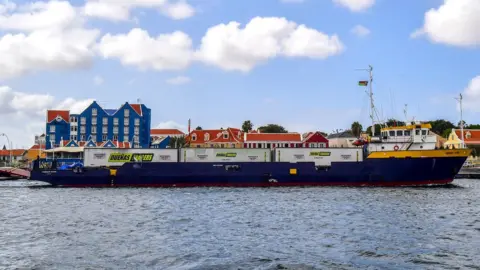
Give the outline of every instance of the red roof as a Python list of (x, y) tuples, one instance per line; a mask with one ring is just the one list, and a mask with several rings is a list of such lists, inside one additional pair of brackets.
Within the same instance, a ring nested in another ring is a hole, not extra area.
[(13, 149), (11, 150), (0, 150), (0, 156), (9, 157), (11, 153), (12, 156), (22, 156), (25, 152), (27, 150), (23, 149)]
[(41, 147), (37, 144), (33, 145), (29, 150), (33, 150), (46, 149), (46, 146), (45, 145), (41, 145)]
[(142, 111), (141, 104), (130, 104), (130, 105), (134, 111), (136, 111), (139, 116), (142, 116)]
[(247, 133), (246, 136), (246, 141), (270, 141), (289, 142), (301, 142), (301, 135), (298, 133)]
[(69, 117), (70, 115), (68, 110), (47, 110), (47, 122), (49, 123), (56, 119), (57, 117), (58, 116), (59, 116), (68, 123), (69, 121)]
[(311, 132), (307, 133), (304, 137), (303, 142), (314, 143), (327, 143), (329, 142), (327, 138), (324, 137), (321, 133), (317, 131), (318, 132)]
[(181, 131), (177, 129), (151, 129), (150, 134), (153, 135), (183, 135), (185, 134)]
[[(464, 129), (464, 140), (466, 144), (480, 144), (480, 130), (478, 129)], [(455, 129), (455, 132), (459, 139), (461, 139), (461, 130), (459, 129)]]
[[(192, 131), (187, 137), (188, 140), (194, 133), (196, 136), (196, 140), (191, 140), (190, 143), (204, 143), (209, 142), (216, 143), (220, 143), (224, 142), (229, 143), (243, 142), (243, 134), (240, 129), (234, 128), (229, 128), (222, 130), (223, 129), (207, 130), (196, 130)], [(228, 137), (226, 138), (221, 134), (228, 133)]]

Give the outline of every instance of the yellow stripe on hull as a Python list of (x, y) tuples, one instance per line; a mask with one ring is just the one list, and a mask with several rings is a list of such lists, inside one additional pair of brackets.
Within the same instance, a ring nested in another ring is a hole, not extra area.
[(433, 158), (456, 157), (467, 157), (471, 154), (472, 150), (470, 149), (456, 149), (450, 150), (447, 149), (443, 150), (419, 150), (397, 151), (387, 151), (373, 152), (367, 157), (372, 159), (389, 158)]

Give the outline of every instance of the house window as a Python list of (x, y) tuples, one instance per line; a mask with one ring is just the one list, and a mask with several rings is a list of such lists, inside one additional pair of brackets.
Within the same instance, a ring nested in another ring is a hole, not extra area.
[(204, 138), (205, 136), (205, 141), (209, 141), (210, 139), (210, 134), (209, 133), (205, 133)]
[(86, 137), (85, 135), (81, 135), (81, 141), (85, 141)]
[(140, 119), (136, 118), (134, 121), (135, 126), (139, 126), (140, 124)]
[(232, 143), (231, 148), (235, 148), (236, 147), (234, 143), (233, 145)]
[(224, 133), (223, 136), (224, 139), (228, 139), (228, 133)]
[(54, 141), (56, 141), (55, 136), (55, 134), (51, 134), (53, 135), (50, 135), (50, 141), (56, 142)]
[(129, 133), (129, 128), (128, 127), (124, 127), (124, 133), (127, 134)]
[(197, 137), (198, 136), (194, 133), (193, 135), (192, 133), (192, 141), (196, 141)]
[(108, 125), (108, 118), (107, 117), (103, 117), (102, 123), (104, 124), (102, 125)]
[(92, 125), (96, 125), (97, 123), (97, 118), (96, 117), (92, 117)]
[(85, 130), (85, 126), (81, 126), (80, 131), (83, 135), (84, 134), (86, 133)]
[(77, 132), (78, 130), (78, 126), (71, 126), (70, 129), (71, 132)]
[(134, 134), (137, 135), (139, 134), (139, 127), (135, 127), (134, 130)]
[(113, 141), (118, 141), (118, 135), (113, 135)]
[(226, 146), (223, 144), (221, 144), (221, 148), (224, 148)]
[(70, 116), (70, 122), (73, 123), (77, 122), (77, 118), (72, 116), (71, 118)]
[(118, 134), (118, 127), (114, 127), (113, 129), (113, 133), (116, 134)]
[(107, 141), (108, 137), (107, 139), (107, 135), (102, 135), (102, 141)]
[(124, 115), (125, 117), (129, 117), (129, 109), (124, 109)]
[(127, 126), (129, 125), (129, 119), (130, 118), (126, 117), (124, 119), (124, 125)]
[(81, 124), (84, 125), (86, 124), (86, 118), (85, 117), (81, 117)]
[(105, 134), (109, 133), (108, 132), (108, 129), (105, 125), (102, 129), (102, 133)]
[(134, 142), (138, 143), (139, 141), (139, 137), (138, 136), (134, 136)]
[(70, 138), (70, 140), (72, 140), (76, 141), (77, 139), (77, 135), (71, 135)]
[(97, 109), (96, 108), (92, 108), (92, 116), (96, 116), (97, 114)]
[(55, 131), (55, 127), (56, 126), (52, 125), (50, 127), (50, 132), (54, 133)]
[(114, 125), (118, 125), (119, 119), (118, 118), (114, 118), (114, 122), (113, 120)]
[(97, 130), (96, 126), (92, 126), (91, 128), (91, 132), (94, 133), (98, 132), (97, 131)]

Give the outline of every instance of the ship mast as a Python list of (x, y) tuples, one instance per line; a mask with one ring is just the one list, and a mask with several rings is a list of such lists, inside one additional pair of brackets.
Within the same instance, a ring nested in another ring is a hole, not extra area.
[(464, 129), (463, 112), (463, 105), (462, 103), (463, 97), (461, 93), (459, 96), (459, 98), (455, 98), (459, 101), (460, 109), (460, 124), (461, 134), (462, 148), (465, 148), (464, 137)]
[(371, 131), (372, 133), (372, 137), (376, 136), (375, 135), (375, 117), (374, 119), (375, 113), (375, 109), (373, 97), (373, 91), (372, 87), (373, 77), (373, 68), (370, 64), (368, 69), (358, 69), (356, 70), (361, 70), (368, 71), (369, 73), (369, 93), (368, 93), (370, 100), (370, 105), (371, 109), (370, 116), (372, 123)]

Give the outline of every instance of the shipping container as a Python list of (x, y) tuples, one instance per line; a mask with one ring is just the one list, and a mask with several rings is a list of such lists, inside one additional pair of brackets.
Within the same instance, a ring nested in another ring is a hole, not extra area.
[(109, 166), (111, 167), (120, 166), (127, 162), (178, 162), (178, 149), (127, 149), (97, 148), (84, 148), (84, 166), (89, 167)]
[(331, 166), (331, 162), (359, 162), (363, 161), (362, 148), (295, 148), (277, 148), (274, 152), (274, 160), (284, 162), (315, 162), (316, 166)]
[(181, 148), (180, 151), (180, 161), (183, 162), (271, 162), (271, 153), (270, 149), (255, 149), (215, 148)]

